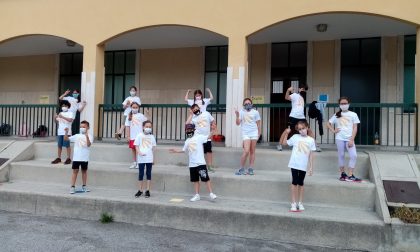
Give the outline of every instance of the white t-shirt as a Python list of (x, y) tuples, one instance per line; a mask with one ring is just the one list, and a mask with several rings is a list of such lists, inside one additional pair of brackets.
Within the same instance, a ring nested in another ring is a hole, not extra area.
[(205, 135), (205, 136), (209, 137), (211, 132), (211, 122), (215, 121), (214, 120), (214, 119), (210, 113), (206, 111), (202, 111), (200, 115), (193, 115), (192, 120), (192, 122), (195, 126), (195, 134)]
[(72, 112), (73, 114), (73, 120), (76, 116), (76, 114), (79, 108), (80, 108), (80, 104), (77, 99), (71, 96), (67, 96), (63, 98), (63, 100), (67, 100), (70, 104), (71, 105), (68, 111)]
[(139, 103), (137, 104), (141, 105), (141, 101), (139, 97), (137, 96), (130, 96), (128, 97), (124, 100), (122, 104), (124, 105), (122, 106), (126, 106), (128, 102), (129, 101), (130, 101), (130, 105), (124, 110), (124, 116), (128, 116), (128, 115), (131, 111), (131, 103), (134, 102)]
[(289, 116), (294, 118), (301, 119), (305, 119), (304, 110), (305, 103), (303, 98), (300, 94), (296, 93), (294, 93), (290, 95), (290, 96), (292, 107), (292, 109)]
[(258, 111), (254, 109), (251, 109), (248, 113), (248, 111), (242, 109), (239, 114), (239, 116), (241, 123), (242, 135), (245, 136), (249, 136), (258, 137), (258, 130), (257, 121), (261, 121), (260, 115)]
[(311, 151), (316, 151), (316, 146), (315, 142), (313, 138), (309, 136), (303, 137), (299, 134), (294, 134), (287, 142), (288, 146), (293, 146), (292, 153), (288, 166), (289, 168), (293, 168), (299, 170), (306, 171), (307, 169), (309, 158)]
[[(68, 122), (68, 121), (62, 118), (58, 117), (57, 116), (58, 124), (57, 135), (62, 136), (60, 135), (65, 135), (65, 128), (69, 128), (68, 135), (71, 135), (72, 122)], [(73, 113), (69, 111), (65, 112), (60, 112), (59, 115), (61, 114), (64, 117), (73, 119)]]
[(147, 120), (147, 118), (141, 113), (137, 113), (132, 115), (132, 120), (128, 122), (130, 122), (130, 140), (135, 140), (138, 134), (143, 133), (143, 122)]
[[(86, 136), (85, 134), (77, 134), (70, 137), (69, 138), (70, 141), (74, 143), (73, 157), (73, 161), (75, 161), (88, 162), (89, 160), (90, 149), (87, 145), (87, 141)], [(93, 142), (93, 136), (88, 134), (89, 140), (92, 144)]]
[(139, 146), (139, 149), (142, 154), (146, 154), (143, 156), (141, 155), (137, 155), (137, 162), (140, 163), (153, 163), (153, 149), (156, 145), (156, 141), (154, 135), (150, 134), (151, 135), (146, 135), (142, 133), (140, 135), (139, 133), (135, 139), (134, 145)]
[[(200, 107), (200, 111), (206, 111), (207, 106), (211, 103), (210, 99), (209, 98), (205, 98), (203, 99), (204, 103), (204, 105), (202, 101), (203, 100), (196, 100), (195, 103), (196, 104)], [(189, 106), (192, 106), (194, 104), (194, 100), (192, 99), (188, 99), (187, 102)]]
[(329, 122), (334, 125), (341, 130), (337, 133), (336, 134), (336, 138), (337, 140), (348, 141), (350, 140), (353, 132), (353, 125), (356, 124), (360, 123), (360, 121), (357, 114), (351, 111), (346, 111), (348, 112), (342, 112), (341, 115), (343, 115), (339, 118), (337, 118), (335, 114), (330, 118)]
[(194, 136), (186, 140), (182, 151), (187, 152), (188, 150), (189, 158), (189, 167), (196, 167), (202, 165), (206, 165), (206, 161), (205, 161), (203, 144), (207, 142), (207, 136), (202, 135), (198, 134), (194, 134)]

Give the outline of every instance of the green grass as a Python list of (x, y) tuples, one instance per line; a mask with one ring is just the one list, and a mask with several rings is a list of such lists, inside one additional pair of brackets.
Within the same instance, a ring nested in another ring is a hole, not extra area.
[(101, 223), (106, 224), (106, 223), (110, 223), (114, 221), (114, 218), (112, 214), (104, 212), (104, 213), (101, 214), (101, 218), (100, 219)]

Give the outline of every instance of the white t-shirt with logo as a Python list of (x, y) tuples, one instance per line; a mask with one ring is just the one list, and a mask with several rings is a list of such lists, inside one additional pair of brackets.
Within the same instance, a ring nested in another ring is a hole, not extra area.
[(351, 139), (353, 131), (353, 125), (356, 124), (360, 123), (360, 121), (357, 114), (351, 111), (346, 111), (348, 112), (341, 112), (342, 117), (338, 118), (337, 118), (335, 114), (330, 118), (329, 122), (334, 125), (341, 130), (337, 133), (336, 134), (336, 138), (337, 140), (348, 141)]
[[(65, 135), (65, 128), (68, 128), (68, 135), (71, 135), (72, 122), (69, 122), (63, 118), (57, 117), (58, 124), (57, 135), (60, 136)], [(65, 112), (60, 112), (59, 115), (61, 115), (64, 117), (68, 118), (73, 119), (73, 113), (69, 111)]]
[(207, 136), (202, 135), (198, 134), (194, 134), (194, 136), (190, 138), (188, 138), (185, 142), (183, 149), (184, 152), (188, 152), (189, 156), (189, 167), (196, 167), (202, 165), (206, 165), (206, 161), (205, 161), (203, 144), (207, 142)]
[(67, 96), (63, 98), (63, 100), (67, 100), (70, 104), (71, 105), (68, 111), (72, 112), (73, 114), (73, 120), (76, 116), (76, 114), (79, 108), (80, 108), (80, 104), (78, 100), (78, 99), (75, 98), (71, 96)]
[(289, 162), (288, 167), (291, 168), (303, 171), (306, 171), (307, 169), (309, 158), (311, 151), (316, 151), (316, 146), (315, 142), (313, 138), (309, 136), (304, 137), (299, 134), (294, 134), (287, 142), (288, 146), (293, 146), (291, 157)]
[[(200, 111), (206, 111), (207, 106), (211, 103), (211, 100), (209, 98), (205, 98), (203, 99), (204, 103), (205, 104), (203, 104), (202, 100), (196, 100), (195, 103), (196, 104), (200, 107)], [(192, 99), (188, 99), (187, 102), (189, 106), (192, 106), (194, 104), (194, 100)]]
[(210, 113), (206, 111), (202, 111), (200, 115), (193, 115), (192, 120), (192, 122), (195, 126), (195, 134), (205, 135), (205, 136), (209, 137), (211, 132), (211, 122), (215, 121), (214, 120), (214, 119)]
[(147, 120), (147, 119), (143, 114), (138, 112), (138, 113), (132, 115), (132, 118), (130, 122), (129, 120), (130, 128), (130, 140), (135, 140), (138, 134), (143, 133), (143, 122)]
[(258, 137), (258, 130), (257, 121), (261, 121), (260, 115), (258, 111), (252, 108), (249, 112), (243, 109), (239, 112), (239, 116), (241, 123), (242, 134), (243, 136), (254, 137)]
[(300, 94), (296, 93), (294, 93), (290, 95), (290, 96), (292, 107), (292, 109), (289, 116), (294, 118), (301, 119), (305, 119), (304, 110), (305, 103), (303, 98)]
[(127, 102), (130, 101), (130, 105), (124, 110), (124, 116), (128, 116), (128, 115), (131, 111), (131, 103), (134, 102), (139, 103), (137, 104), (141, 105), (141, 101), (139, 97), (137, 96), (131, 96), (127, 97), (122, 103), (124, 107), (125, 106), (129, 103)]
[[(76, 134), (74, 135), (69, 137), (69, 140), (74, 143), (73, 156), (73, 161), (86, 162), (90, 161), (89, 160), (90, 149), (87, 145), (87, 141), (86, 136), (85, 134)], [(93, 142), (93, 136), (88, 134), (89, 140), (92, 144)]]
[(154, 136), (155, 135), (150, 134), (146, 135), (147, 134), (139, 133), (135, 139), (134, 145), (139, 147), (140, 152), (146, 155), (137, 155), (137, 162), (140, 163), (153, 163), (154, 161), (153, 153), (153, 149), (156, 145), (156, 140)]

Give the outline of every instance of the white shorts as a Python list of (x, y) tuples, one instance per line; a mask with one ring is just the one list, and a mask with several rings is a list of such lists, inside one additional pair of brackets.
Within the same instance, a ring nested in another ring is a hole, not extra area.
[(128, 121), (129, 116), (126, 116), (125, 119), (125, 121), (124, 125), (128, 127), (130, 126), (130, 124), (129, 119)]
[(259, 137), (256, 135), (242, 135), (242, 139), (245, 140), (258, 140)]

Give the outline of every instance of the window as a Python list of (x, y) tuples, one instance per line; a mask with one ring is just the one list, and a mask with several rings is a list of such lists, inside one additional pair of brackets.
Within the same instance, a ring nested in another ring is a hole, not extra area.
[(81, 75), (83, 63), (83, 53), (64, 53), (60, 55), (60, 65), (59, 88), (59, 92), (58, 96), (60, 96), (68, 89), (72, 90), (76, 89), (80, 91), (81, 85)]
[(135, 85), (135, 72), (136, 50), (129, 50), (127, 51), (111, 51), (105, 52), (105, 104), (121, 104), (127, 95), (129, 87)]
[(228, 54), (228, 46), (210, 46), (205, 48), (205, 88), (209, 88), (212, 92), (214, 97), (213, 104), (226, 104), (226, 86), (227, 76)]
[(415, 102), (415, 65), (416, 43), (416, 37), (414, 34), (409, 36), (405, 36), (404, 43), (404, 95), (403, 99), (404, 103), (409, 104)]

